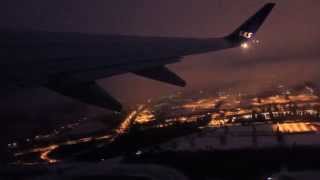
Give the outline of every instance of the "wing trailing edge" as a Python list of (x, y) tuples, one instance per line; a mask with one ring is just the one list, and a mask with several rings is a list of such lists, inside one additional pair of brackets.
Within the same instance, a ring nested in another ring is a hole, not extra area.
[(63, 85), (61, 86), (56, 84), (54, 85), (51, 84), (46, 86), (46, 87), (59, 93), (65, 96), (71, 97), (80, 101), (83, 102), (101, 107), (120, 112), (122, 108), (122, 106), (116, 99), (111, 96), (102, 88), (95, 82), (90, 82), (86, 83), (74, 84), (67, 86), (69, 85)]
[(186, 86), (186, 82), (176, 74), (164, 66), (160, 66), (158, 67), (154, 67), (141, 70), (132, 72), (134, 73), (134, 74), (148, 78), (159, 81), (174, 85), (182, 87), (184, 87)]

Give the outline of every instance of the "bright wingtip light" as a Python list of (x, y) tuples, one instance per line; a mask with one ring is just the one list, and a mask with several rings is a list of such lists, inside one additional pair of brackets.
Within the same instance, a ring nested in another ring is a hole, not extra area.
[(242, 43), (241, 46), (241, 48), (246, 49), (250, 48), (249, 47), (248, 43)]

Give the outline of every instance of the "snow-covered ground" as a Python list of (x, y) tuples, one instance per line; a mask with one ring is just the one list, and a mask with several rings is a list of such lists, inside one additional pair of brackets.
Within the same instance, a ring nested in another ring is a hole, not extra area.
[(185, 151), (212, 150), (224, 150), (233, 149), (254, 148), (258, 148), (273, 147), (281, 145), (291, 146), (294, 145), (320, 145), (320, 133), (314, 132), (310, 133), (288, 134), (282, 134), (282, 140), (280, 141), (275, 132), (273, 132), (271, 124), (263, 124), (255, 126), (255, 137), (254, 134), (254, 128), (251, 126), (231, 126), (227, 128), (213, 128), (203, 129), (202, 132), (189, 135), (171, 140), (165, 143), (160, 146), (162, 150)]

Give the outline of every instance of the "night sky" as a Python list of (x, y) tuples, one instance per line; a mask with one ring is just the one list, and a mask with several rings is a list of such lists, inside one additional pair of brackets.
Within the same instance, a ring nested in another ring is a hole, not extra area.
[[(188, 82), (187, 88), (180, 88), (139, 77), (132, 74), (127, 74), (105, 79), (99, 81), (103, 87), (117, 98), (125, 105), (130, 105), (141, 102), (145, 102), (148, 98), (172, 93), (178, 90), (187, 91), (221, 87), (228, 83), (231, 88), (254, 92), (265, 91), (280, 83), (292, 85), (309, 81), (320, 83), (319, 61), (320, 30), (319, 12), (320, 0), (282, 0), (276, 1), (277, 5), (256, 36), (261, 42), (258, 47), (254, 47), (244, 51), (240, 48), (187, 57), (181, 63), (168, 66)], [(5, 28), (26, 29), (38, 29), (52, 31), (68, 31), (107, 34), (123, 34), (155, 36), (204, 37), (218, 37), (230, 33), (268, 1), (260, 0), (243, 0), (239, 1), (229, 0), (163, 0), (159, 1), (153, 0), (98, 0), (57, 0), (53, 1), (35, 0), (22, 1), (12, 0), (0, 0), (0, 26)], [(2, 114), (14, 112), (30, 112), (34, 118), (44, 108), (55, 106), (61, 107), (66, 103), (74, 103), (70, 99), (62, 97), (45, 89), (32, 89), (10, 95), (5, 95), (1, 98)], [(20, 127), (27, 122), (21, 119)]]

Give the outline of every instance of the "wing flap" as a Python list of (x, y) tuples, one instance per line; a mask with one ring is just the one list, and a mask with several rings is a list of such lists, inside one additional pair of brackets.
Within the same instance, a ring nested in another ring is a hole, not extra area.
[(84, 83), (69, 85), (56, 85), (58, 84), (52, 85), (54, 84), (47, 85), (47, 89), (48, 88), (57, 92), (65, 96), (71, 97), (79, 100), (86, 103), (109, 109), (120, 112), (122, 108), (122, 105), (114, 98), (104, 91), (104, 89), (99, 86), (96, 82), (87, 82), (89, 83)]
[(159, 81), (182, 87), (186, 86), (186, 82), (176, 74), (170, 70), (166, 67), (162, 66), (157, 66), (159, 67), (154, 67), (141, 70), (132, 72), (137, 75), (141, 76)]

